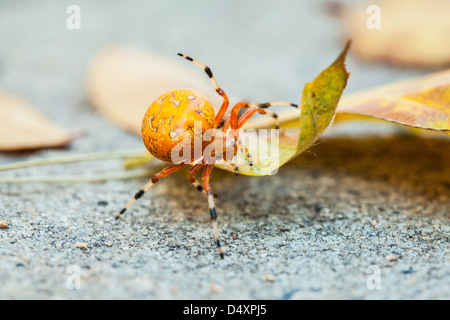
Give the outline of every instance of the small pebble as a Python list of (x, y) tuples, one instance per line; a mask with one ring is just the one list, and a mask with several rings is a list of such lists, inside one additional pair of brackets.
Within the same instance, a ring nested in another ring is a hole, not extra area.
[(113, 242), (112, 241), (108, 241), (104, 243), (106, 245), (104, 246), (111, 247), (113, 246)]
[(272, 275), (265, 274), (267, 275), (263, 275), (262, 278), (263, 281), (271, 282), (275, 282), (276, 278)]
[(4, 221), (0, 221), (0, 228), (8, 228), (9, 227), (8, 222)]
[(221, 293), (223, 290), (224, 289), (220, 286), (213, 283), (211, 283), (210, 287), (212, 292), (217, 293)]
[(398, 257), (394, 255), (390, 254), (391, 255), (387, 255), (385, 258), (386, 260), (390, 262), (395, 261), (399, 260), (398, 259)]
[(377, 220), (373, 219), (371, 222), (371, 224), (374, 228), (378, 223)]

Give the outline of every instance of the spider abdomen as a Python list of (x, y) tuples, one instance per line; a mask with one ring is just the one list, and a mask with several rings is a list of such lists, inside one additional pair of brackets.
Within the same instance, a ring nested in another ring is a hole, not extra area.
[[(161, 96), (151, 104), (145, 114), (142, 125), (142, 136), (144, 144), (151, 154), (157, 158), (164, 161), (177, 163), (188, 160), (193, 161), (201, 157), (203, 150), (210, 142), (203, 139), (204, 133), (214, 128), (215, 115), (213, 107), (207, 99), (203, 95), (196, 91), (191, 89), (179, 89), (167, 92)], [(197, 142), (197, 147), (193, 144)], [(198, 147), (201, 142), (201, 148)]]

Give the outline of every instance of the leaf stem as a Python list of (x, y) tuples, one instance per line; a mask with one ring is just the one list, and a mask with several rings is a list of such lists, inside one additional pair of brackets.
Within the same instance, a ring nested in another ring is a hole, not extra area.
[(52, 158), (46, 159), (32, 160), (14, 163), (0, 166), (0, 171), (4, 171), (29, 167), (47, 165), (60, 164), (89, 161), (93, 161), (116, 158), (136, 158), (141, 157), (144, 153), (144, 149), (134, 149), (132, 150), (126, 150), (110, 151), (94, 153), (76, 155), (72, 155)]
[(12, 184), (31, 183), (64, 183), (87, 182), (101, 182), (109, 180), (121, 180), (137, 178), (150, 176), (154, 171), (147, 169), (138, 169), (136, 170), (132, 170), (126, 171), (105, 173), (99, 174), (79, 175), (57, 176), (43, 176), (25, 177), (21, 178), (13, 177), (8, 178), (0, 179), (0, 184), (4, 184), (8, 183)]

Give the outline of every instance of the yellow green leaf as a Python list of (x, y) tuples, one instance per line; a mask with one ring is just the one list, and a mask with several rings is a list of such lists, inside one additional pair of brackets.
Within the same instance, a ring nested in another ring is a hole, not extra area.
[(343, 23), (346, 35), (353, 40), (354, 44), (352, 51), (363, 59), (387, 62), (391, 64), (423, 67), (425, 68), (442, 66), (450, 64), (450, 47), (449, 43), (450, 23), (450, 1), (444, 0), (381, 0), (377, 1), (355, 1), (350, 4), (342, 5), (337, 12)]
[(333, 64), (325, 70), (312, 82), (307, 84), (303, 92), (302, 103), (302, 110), (300, 118), (300, 135), (295, 156), (304, 151), (311, 146), (319, 135), (326, 129), (333, 119), (339, 100), (346, 86), (349, 75), (345, 67), (345, 58), (349, 48), (350, 43), (347, 44), (344, 50)]
[[(247, 165), (239, 165), (239, 174), (252, 175), (269, 175), (275, 173), (279, 167), (306, 150), (311, 147), (320, 134), (328, 127), (334, 117), (337, 106), (342, 93), (346, 86), (349, 74), (346, 70), (345, 63), (345, 59), (350, 45), (349, 41), (335, 62), (326, 69), (313, 81), (305, 85), (303, 92), (301, 103), (301, 111), (294, 112), (290, 112), (288, 116), (279, 120), (286, 121), (291, 120), (289, 127), (283, 126), (280, 134), (276, 137), (272, 137), (268, 138), (259, 134), (250, 137), (247, 145), (255, 145), (259, 146), (265, 144), (269, 150), (276, 150), (277, 152), (262, 155), (258, 149), (257, 157), (258, 161), (251, 166)], [(216, 166), (230, 171), (234, 171), (232, 167), (225, 163), (217, 163)], [(257, 127), (254, 121), (243, 128), (253, 128)], [(292, 122), (296, 123), (296, 126), (292, 127)], [(245, 140), (247, 136), (240, 140)]]

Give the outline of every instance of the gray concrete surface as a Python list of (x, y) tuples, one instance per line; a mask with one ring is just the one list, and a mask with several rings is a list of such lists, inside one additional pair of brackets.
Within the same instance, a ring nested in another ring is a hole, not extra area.
[[(141, 179), (100, 183), (0, 185), (0, 220), (9, 221), (9, 229), (0, 229), (0, 299), (281, 299), (450, 299), (449, 227), (450, 181), (450, 141), (441, 137), (423, 139), (401, 134), (390, 136), (369, 136), (346, 131), (347, 136), (327, 135), (324, 142), (280, 169), (277, 175), (269, 177), (240, 177), (218, 170), (213, 171), (212, 185), (219, 196), (217, 205), (226, 258), (219, 261), (213, 242), (206, 201), (189, 183), (184, 171), (163, 180), (119, 222), (114, 221), (115, 214), (145, 181)], [(180, 51), (189, 53), (208, 63), (232, 97), (257, 100), (298, 100), (302, 87), (335, 58), (342, 45), (342, 32), (338, 21), (324, 13), (323, 2), (228, 1), (224, 3), (205, 1), (191, 3), (176, 1), (165, 2), (133, 1), (127, 2), (87, 1), (1, 1), (0, 13), (0, 88), (17, 94), (32, 102), (53, 119), (71, 130), (85, 129), (87, 134), (73, 143), (70, 148), (19, 154), (0, 154), (0, 164), (30, 159), (142, 146), (140, 139), (123, 131), (93, 112), (86, 99), (84, 81), (86, 67), (92, 55), (106, 44), (123, 43), (170, 55)], [(365, 63), (350, 55), (348, 65), (351, 76), (346, 93), (425, 72)], [(119, 160), (35, 168), (1, 173), (0, 177), (92, 173), (121, 169)], [(65, 27), (66, 7), (77, 3), (82, 9), (82, 30), (70, 31)], [(369, 266), (379, 267), (381, 288), (368, 289)], [(79, 269), (81, 289), (69, 289), (71, 282)], [(90, 245), (85, 251), (73, 247), (80, 241)], [(398, 261), (386, 261), (386, 255), (396, 255)], [(374, 218), (379, 222), (375, 227), (370, 224)]]

